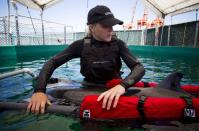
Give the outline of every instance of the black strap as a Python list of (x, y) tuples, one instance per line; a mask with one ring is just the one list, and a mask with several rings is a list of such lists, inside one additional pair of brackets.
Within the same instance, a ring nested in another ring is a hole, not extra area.
[(188, 121), (193, 121), (196, 117), (196, 112), (194, 107), (193, 104), (192, 98), (187, 96), (183, 96), (179, 97), (182, 98), (186, 103), (186, 105), (184, 109), (184, 116), (183, 121), (190, 122)]
[(142, 81), (144, 85), (144, 87), (149, 87), (149, 83), (147, 82)]
[(58, 78), (51, 78), (46, 82), (49, 84), (53, 84), (58, 83)]
[(140, 114), (142, 122), (143, 121), (145, 121), (145, 118), (144, 105), (147, 98), (148, 97), (143, 95), (139, 97), (139, 99), (137, 109)]
[(91, 42), (91, 37), (85, 37), (84, 40), (84, 46), (90, 46)]

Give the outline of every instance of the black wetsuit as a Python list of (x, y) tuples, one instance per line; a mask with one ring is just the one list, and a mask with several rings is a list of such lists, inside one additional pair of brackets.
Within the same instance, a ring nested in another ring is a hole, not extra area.
[[(85, 54), (83, 50), (84, 49), (86, 49), (84, 39), (78, 40), (74, 42), (70, 45), (63, 51), (53, 57), (46, 62), (43, 67), (40, 73), (37, 81), (36, 84), (35, 92), (45, 92), (48, 79), (50, 78), (54, 70), (58, 67), (65, 63), (74, 58), (80, 58), (81, 64), (81, 74), (86, 78), (83, 80), (96, 83), (104, 83), (114, 78), (121, 78), (120, 72), (121, 66), (121, 57), (125, 63), (129, 68), (131, 71), (128, 76), (127, 76), (122, 80), (121, 85), (126, 88), (127, 88), (139, 81), (143, 76), (145, 72), (143, 65), (138, 61), (136, 57), (132, 55), (126, 45), (123, 41), (119, 39), (115, 39), (111, 41), (111, 42), (106, 42), (98, 41), (93, 38), (91, 38), (91, 43), (90, 41), (91, 46), (96, 50), (93, 51), (97, 51), (103, 49), (106, 45), (107, 50), (112, 42), (112, 41), (117, 44), (118, 50), (111, 49), (108, 53), (102, 55), (105, 55), (105, 56), (100, 57), (100, 53), (96, 52), (95, 54), (91, 52), (91, 54), (87, 53), (90, 49), (89, 48)], [(107, 60), (103, 60), (103, 62), (97, 62), (95, 61), (91, 63), (96, 64), (102, 64), (102, 66), (97, 66), (99, 67), (95, 70), (91, 70), (89, 73), (90, 67), (89, 62), (84, 62), (94, 58), (93, 57), (93, 55), (97, 57), (93, 59), (99, 58), (100, 59), (106, 59), (106, 55), (108, 59), (109, 59), (108, 56), (115, 61), (114, 66), (107, 67), (107, 71), (105, 70), (104, 69), (103, 65), (105, 62), (105, 65), (109, 64)], [(118, 67), (113, 69), (113, 72), (115, 69), (115, 74), (114, 72), (112, 76), (109, 75), (112, 73), (109, 73), (110, 67)], [(85, 58), (90, 56), (92, 55), (92, 57), (87, 59)], [(106, 52), (108, 51), (103, 51)], [(88, 76), (91, 75), (90, 77)]]

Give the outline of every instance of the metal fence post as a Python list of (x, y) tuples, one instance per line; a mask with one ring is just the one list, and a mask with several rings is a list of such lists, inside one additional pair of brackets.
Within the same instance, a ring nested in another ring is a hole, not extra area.
[(12, 33), (9, 33), (9, 37), (11, 42), (11, 45), (15, 45), (14, 42), (14, 37)]
[(45, 36), (44, 29), (43, 16), (43, 10), (42, 8), (41, 15), (41, 19), (42, 29), (42, 33), (43, 45), (45, 45)]
[(20, 43), (20, 36), (19, 29), (18, 16), (15, 16), (16, 26), (16, 30), (17, 40), (17, 44), (19, 47)]
[(185, 22), (184, 26), (185, 24), (184, 29), (183, 36), (183, 40), (182, 47), (186, 46), (185, 45), (186, 32), (187, 28), (187, 24)]
[(19, 29), (18, 16), (18, 8), (16, 4), (17, 3), (12, 2), (12, 4), (15, 10), (15, 22), (16, 26), (15, 24), (16, 28), (16, 33), (17, 41), (17, 45), (20, 45), (20, 38)]
[(168, 37), (167, 42), (167, 46), (169, 46), (170, 40), (170, 31), (171, 25), (169, 25), (168, 30)]
[(144, 32), (144, 45), (146, 45), (147, 39), (147, 33), (148, 29), (145, 29)]
[(155, 28), (155, 46), (159, 45), (158, 44), (159, 31), (159, 29), (157, 25)]
[(170, 39), (171, 27), (173, 20), (172, 22), (173, 18), (172, 20), (173, 16), (171, 16), (171, 25), (169, 25), (168, 30), (168, 35), (167, 46), (171, 45), (170, 44)]
[(162, 45), (162, 39), (164, 30), (164, 26), (163, 24), (161, 31), (160, 44), (161, 47)]
[(5, 37), (4, 41), (5, 39), (4, 43), (5, 42), (4, 44), (6, 45), (7, 41), (7, 35), (6, 31), (7, 33), (7, 28), (6, 19), (4, 17), (2, 21), (3, 21), (4, 33)]
[(64, 26), (64, 44), (66, 44), (66, 26)]
[[(198, 9), (197, 11), (196, 9), (196, 27), (195, 36), (194, 43), (194, 47), (196, 47), (197, 43), (197, 42), (198, 37), (197, 39), (198, 35), (199, 22), (197, 20)], [(199, 43), (198, 42), (198, 44), (199, 44)]]
[(145, 43), (145, 30), (141, 30), (141, 40), (140, 45), (144, 45)]
[(8, 11), (7, 22), (7, 44), (10, 43), (10, 35), (9, 37), (10, 29), (10, 0), (7, 0)]

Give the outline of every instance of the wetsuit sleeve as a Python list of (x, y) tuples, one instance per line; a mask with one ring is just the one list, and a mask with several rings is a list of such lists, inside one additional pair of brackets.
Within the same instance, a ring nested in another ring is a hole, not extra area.
[(141, 79), (144, 75), (145, 74), (145, 70), (143, 66), (139, 61), (130, 51), (127, 47), (125, 43), (122, 41), (120, 39), (118, 43), (120, 47), (120, 55), (123, 60), (128, 67), (131, 71), (122, 81), (121, 84), (126, 89), (133, 85), (134, 84), (141, 80)]
[(63, 64), (74, 58), (76, 58), (80, 57), (83, 44), (81, 40), (77, 41), (76, 41), (70, 45), (64, 50), (48, 60), (43, 66), (39, 74), (38, 79), (37, 79), (35, 88), (34, 92), (45, 92), (46, 90), (47, 81), (48, 81), (55, 69), (62, 65)]

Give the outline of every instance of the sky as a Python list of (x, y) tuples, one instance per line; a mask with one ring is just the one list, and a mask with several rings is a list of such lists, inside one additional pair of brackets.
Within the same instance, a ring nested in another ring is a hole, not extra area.
[[(132, 14), (132, 10), (136, 2), (136, 0), (88, 0), (88, 7), (87, 4), (87, 0), (63, 0), (63, 1), (49, 8), (44, 11), (44, 19), (50, 21), (52, 21), (65, 24), (73, 27), (73, 31), (77, 32), (81, 31), (85, 31), (87, 19), (87, 16), (88, 10), (92, 8), (97, 5), (104, 5), (109, 7), (113, 13), (115, 17), (121, 20), (125, 23), (129, 23), (131, 20)], [(195, 21), (196, 19), (196, 12), (194, 11), (174, 16), (172, 18), (172, 24), (171, 21), (171, 16), (166, 16), (165, 21), (165, 25), (175, 24), (180, 23), (182, 23), (190, 21)], [(142, 17), (144, 12), (144, 8), (143, 4), (139, 1), (136, 7), (134, 18), (134, 21), (136, 21)], [(7, 10), (7, 0), (0, 0), (0, 16), (6, 16), (8, 11)], [(28, 16), (28, 13), (27, 8), (18, 4), (18, 14), (26, 16)], [(31, 9), (31, 16), (35, 18), (40, 18), (40, 11)], [(153, 20), (157, 17), (153, 12), (148, 9), (148, 17), (149, 21)], [(118, 30), (123, 29), (122, 26), (117, 25), (119, 26), (114, 26), (114, 30)], [(11, 7), (11, 14), (15, 15), (15, 12), (12, 6)]]

